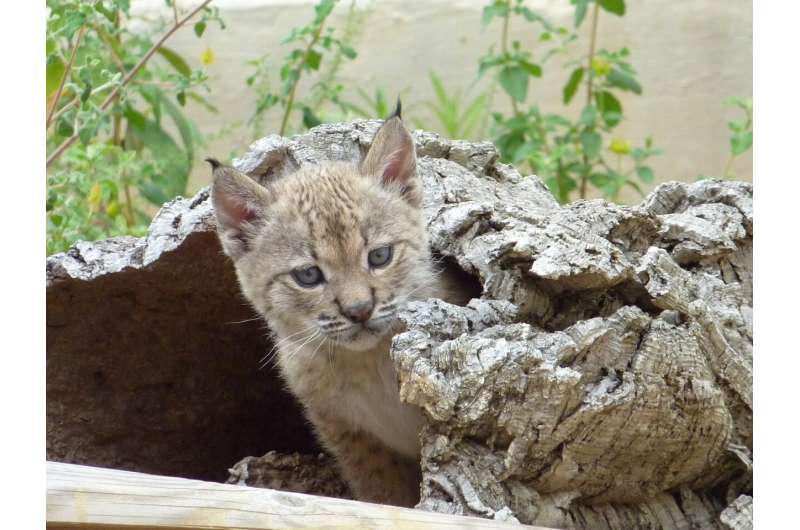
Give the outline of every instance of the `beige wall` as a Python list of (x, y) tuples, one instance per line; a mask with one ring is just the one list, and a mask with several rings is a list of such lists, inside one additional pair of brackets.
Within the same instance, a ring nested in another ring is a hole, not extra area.
[[(623, 18), (602, 14), (598, 34), (599, 46), (613, 50), (627, 45), (632, 51), (631, 61), (638, 71), (645, 95), (623, 95), (626, 119), (616, 133), (639, 144), (650, 133), (665, 153), (651, 163), (659, 180), (693, 180), (698, 174), (719, 175), (728, 157), (728, 121), (738, 115), (721, 104), (727, 96), (752, 96), (752, 2), (748, 0), (628, 0), (628, 14)], [(500, 37), (497, 23), (481, 32), (480, 18), (484, 0), (379, 0), (359, 2), (371, 10), (357, 45), (358, 57), (345, 63), (340, 73), (345, 86), (358, 85), (369, 91), (380, 85), (391, 95), (408, 88), (404, 101), (427, 123), (435, 123), (420, 102), (433, 97), (427, 71), (436, 70), (449, 88), (466, 87), (475, 82), (477, 59)], [(228, 26), (223, 32), (212, 24), (200, 40), (190, 30), (177, 33), (169, 44), (198, 64), (201, 51), (211, 46), (217, 59), (209, 68), (212, 103), (221, 110), (216, 116), (194, 105), (187, 111), (203, 133), (215, 136), (224, 124), (245, 123), (254, 110), (254, 95), (244, 83), (251, 70), (244, 63), (268, 51), (279, 62), (288, 50), (278, 44), (291, 28), (311, 18), (313, 2), (305, 0), (214, 0)], [(544, 77), (530, 87), (529, 101), (536, 100), (543, 109), (562, 112), (561, 93), (568, 72), (553, 62), (546, 67)], [(198, 159), (208, 154), (224, 157), (242, 152), (253, 139), (244, 125), (212, 140)], [(529, 0), (527, 5), (546, 14), (555, 24), (571, 25), (572, 9), (568, 0)], [(529, 25), (520, 21), (511, 26), (511, 37), (530, 47), (538, 46)], [(741, 179), (752, 180), (752, 158), (749, 153), (737, 160), (732, 169)], [(164, 0), (134, 0), (134, 11), (149, 14), (164, 9)], [(198, 163), (192, 181), (192, 191), (206, 183), (209, 172)], [(584, 23), (579, 41), (573, 46), (573, 58), (586, 51), (588, 24)], [(341, 26), (350, 1), (343, 0), (334, 13), (332, 25)], [(277, 132), (279, 117), (275, 113), (268, 118), (267, 132)], [(637, 201), (636, 195), (626, 195), (622, 200)], [(299, 86), (302, 93), (310, 84), (307, 80)]]

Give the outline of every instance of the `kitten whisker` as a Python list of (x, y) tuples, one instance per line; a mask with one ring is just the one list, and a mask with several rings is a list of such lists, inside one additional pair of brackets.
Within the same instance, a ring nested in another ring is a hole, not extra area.
[(429, 287), (435, 284), (436, 283), (435, 279), (430, 281), (424, 282), (419, 285), (413, 289), (409, 292), (405, 294), (405, 297), (407, 301), (410, 299), (411, 295), (415, 293), (421, 289)]
[(305, 333), (311, 330), (314, 326), (312, 325), (302, 330), (288, 336), (282, 338), (276, 342), (274, 342), (275, 336), (274, 334), (268, 334), (270, 338), (274, 343), (272, 349), (259, 360), (262, 361), (270, 355), (276, 351), (280, 344), (285, 342), (290, 339), (300, 334)]
[[(263, 369), (267, 364), (269, 364), (276, 355), (281, 344), (285, 343), (294, 337), (302, 333), (306, 333), (317, 326), (312, 325), (300, 331), (288, 336), (281, 339), (275, 343), (270, 351), (261, 358), (259, 362), (260, 367), (259, 369)], [(303, 340), (302, 338), (297, 340)]]
[(320, 329), (316, 329), (309, 337), (305, 338), (302, 343), (293, 350), (290, 354), (286, 355), (286, 362), (290, 362), (294, 357), (296, 355), (304, 348), (306, 344), (313, 341), (320, 333)]
[(262, 320), (262, 318), (260, 315), (253, 318), (245, 319), (244, 320), (227, 322), (226, 324), (241, 324)]

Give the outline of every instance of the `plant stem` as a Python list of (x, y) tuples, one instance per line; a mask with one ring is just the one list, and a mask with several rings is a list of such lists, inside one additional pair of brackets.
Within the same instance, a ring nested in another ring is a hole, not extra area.
[(57, 90), (47, 116), (46, 125), (46, 129), (51, 124), (55, 111), (64, 89), (66, 81), (70, 74), (71, 68), (75, 62), (76, 55), (84, 34), (86, 30), (86, 26), (82, 26), (78, 32), (74, 46), (72, 48), (69, 59)]
[(97, 33), (101, 39), (108, 47), (112, 59), (117, 66), (120, 72), (125, 76), (125, 69), (124, 64), (121, 57), (117, 53), (114, 47), (109, 34), (99, 25), (95, 25), (94, 28)]
[(78, 102), (80, 98), (77, 96), (71, 100), (60, 108), (53, 116), (51, 123), (56, 121), (62, 115)]
[[(504, 17), (501, 38), (501, 50), (504, 56), (508, 54), (508, 32), (510, 20), (511, 6), (509, 0), (508, 4), (508, 8)], [(510, 95), (512, 110), (515, 115), (518, 114), (518, 109), (517, 104), (514, 98)]]
[(294, 102), (296, 90), (300, 79), (300, 72), (314, 46), (319, 40), (325, 21), (323, 18), (305, 50), (299, 66), (297, 70), (297, 75), (290, 89), (279, 132), (280, 137), (284, 135), (288, 121)]
[(592, 64), (595, 52), (599, 14), (599, 2), (595, 2), (592, 19), (590, 42), (587, 67), (587, 96), (586, 105), (590, 105), (592, 103), (593, 89), (593, 72)]
[[(595, 52), (599, 14), (599, 2), (595, 1), (593, 10), (587, 67), (587, 77), (586, 106), (592, 105), (593, 89), (593, 71), (592, 64)], [(588, 158), (584, 152), (582, 158), (584, 167), (581, 175), (580, 190), (580, 198), (585, 200), (587, 193), (588, 178), (590, 171)]]
[[(351, 0), (344, 26), (342, 34), (342, 42), (355, 48), (354, 43), (362, 34), (366, 25), (366, 21), (371, 13), (366, 8), (360, 13), (357, 4), (357, 0)], [(322, 88), (316, 95), (312, 97), (309, 106), (316, 114), (320, 110), (327, 97), (325, 93), (325, 87), (330, 86), (336, 78), (343, 62), (343, 54), (339, 47), (330, 60), (328, 69), (320, 76), (320, 81), (316, 84)]]
[(129, 184), (127, 180), (123, 174), (124, 181), (123, 179), (124, 184), (123, 189), (125, 197), (126, 215), (126, 220), (129, 227), (134, 225), (134, 217), (132, 205), (132, 199)]
[(121, 139), (120, 135), (121, 131), (121, 115), (115, 114), (113, 118), (113, 122), (112, 143), (113, 145), (117, 146), (121, 145)]
[(723, 171), (723, 179), (728, 179), (732, 164), (735, 158), (733, 154), (729, 155), (729, 156)]
[[(100, 111), (105, 111), (116, 99), (119, 96), (121, 89), (129, 84), (147, 62), (166, 41), (171, 36), (190, 19), (209, 4), (212, 0), (206, 0), (198, 6), (182, 19), (181, 19), (172, 27), (153, 45), (133, 68), (126, 74), (122, 80), (107, 97), (100, 107)], [(47, 159), (46, 164), (47, 168), (67, 150), (79, 137), (79, 129), (74, 134), (63, 142)]]

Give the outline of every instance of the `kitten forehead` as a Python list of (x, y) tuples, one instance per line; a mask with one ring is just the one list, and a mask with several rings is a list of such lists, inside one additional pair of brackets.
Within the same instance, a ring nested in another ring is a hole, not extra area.
[(365, 247), (381, 243), (383, 239), (396, 238), (399, 227), (397, 221), (406, 220), (414, 223), (418, 213), (404, 202), (402, 198), (385, 190), (374, 180), (360, 174), (355, 165), (344, 163), (336, 163), (323, 166), (307, 167), (277, 183), (274, 188), (276, 203), (272, 210), (283, 214), (276, 228), (287, 227), (288, 218), (292, 218), (296, 232), (295, 237), (301, 237), (309, 242), (317, 256), (311, 257), (350, 261), (360, 256)]

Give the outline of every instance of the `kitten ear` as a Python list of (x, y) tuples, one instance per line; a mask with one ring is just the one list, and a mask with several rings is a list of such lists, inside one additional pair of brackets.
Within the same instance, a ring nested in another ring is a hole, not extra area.
[(378, 178), (385, 187), (399, 190), (412, 205), (419, 206), (421, 199), (416, 171), (416, 158), (414, 141), (411, 135), (405, 127), (400, 117), (401, 105), (399, 100), (395, 111), (384, 123), (377, 133), (369, 150), (360, 167), (362, 173)]
[(251, 241), (255, 234), (255, 229), (264, 218), (269, 201), (269, 196), (265, 188), (246, 175), (229, 166), (222, 165), (217, 159), (209, 158), (205, 160), (212, 166), (213, 174), (213, 183), (211, 193), (211, 197), (219, 227), (218, 231), (224, 250), (231, 258), (236, 259), (249, 250)]

